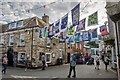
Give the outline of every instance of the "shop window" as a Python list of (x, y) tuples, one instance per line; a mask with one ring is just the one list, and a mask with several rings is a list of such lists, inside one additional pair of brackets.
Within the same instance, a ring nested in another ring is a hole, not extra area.
[(46, 63), (51, 63), (51, 53), (46, 53)]

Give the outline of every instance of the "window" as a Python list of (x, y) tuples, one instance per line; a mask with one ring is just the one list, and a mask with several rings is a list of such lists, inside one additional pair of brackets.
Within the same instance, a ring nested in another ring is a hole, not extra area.
[(23, 21), (18, 21), (17, 23), (17, 27), (20, 27), (18, 28), (25, 27), (23, 25)]
[(46, 63), (51, 63), (51, 53), (46, 53)]
[(14, 35), (13, 34), (9, 36), (9, 46), (13, 46), (14, 42)]
[(25, 46), (25, 33), (21, 33), (23, 34), (20, 34), (20, 46)]
[(9, 29), (15, 29), (16, 27), (16, 22), (11, 22), (13, 23), (9, 23)]

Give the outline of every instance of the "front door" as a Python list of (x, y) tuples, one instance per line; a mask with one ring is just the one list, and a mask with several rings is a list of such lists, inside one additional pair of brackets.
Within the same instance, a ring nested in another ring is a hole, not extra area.
[(67, 63), (70, 63), (70, 53), (67, 53)]

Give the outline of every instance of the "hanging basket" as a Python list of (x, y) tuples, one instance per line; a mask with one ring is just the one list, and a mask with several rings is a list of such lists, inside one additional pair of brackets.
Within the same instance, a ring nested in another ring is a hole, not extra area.
[(114, 45), (115, 44), (115, 40), (113, 39), (108, 39), (110, 40), (106, 40), (104, 41), (106, 45)]

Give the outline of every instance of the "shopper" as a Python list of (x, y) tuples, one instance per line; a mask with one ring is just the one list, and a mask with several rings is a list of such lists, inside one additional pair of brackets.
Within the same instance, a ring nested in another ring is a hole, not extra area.
[(72, 54), (70, 58), (70, 64), (69, 75), (66, 77), (70, 78), (72, 70), (73, 70), (74, 74), (75, 75), (71, 76), (75, 78), (76, 77), (76, 73), (75, 69), (76, 65), (76, 58), (75, 54)]
[(4, 73), (5, 75), (6, 71), (8, 62), (7, 54), (4, 54), (3, 58), (2, 56), (2, 68), (3, 66), (2, 73)]
[(25, 70), (26, 72), (29, 66), (29, 58), (28, 55), (25, 61)]
[(104, 62), (106, 71), (107, 71), (107, 67), (109, 64), (110, 58), (109, 60), (108, 56), (105, 56), (105, 58)]
[(44, 53), (43, 53), (41, 58), (42, 62), (42, 70), (45, 70), (45, 65), (46, 67), (45, 63), (46, 65), (46, 58)]
[(95, 59), (95, 69), (98, 69), (99, 71), (100, 59), (99, 54), (96, 54)]

